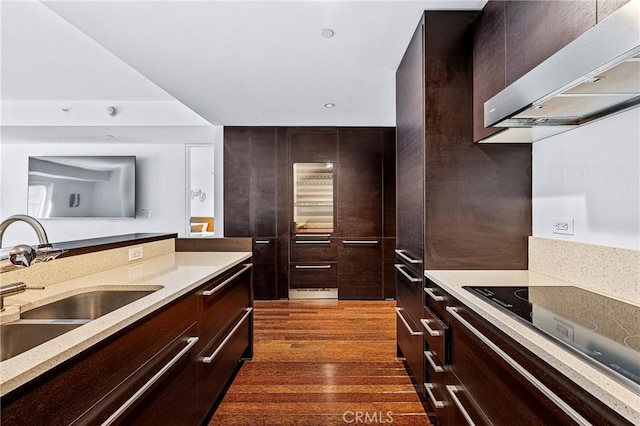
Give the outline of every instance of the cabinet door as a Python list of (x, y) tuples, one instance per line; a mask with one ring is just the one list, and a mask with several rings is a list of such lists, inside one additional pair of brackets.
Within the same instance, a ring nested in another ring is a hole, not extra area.
[(510, 1), (506, 3), (506, 84), (509, 85), (572, 41), (577, 37), (596, 24), (596, 0), (583, 1), (577, 0), (555, 1), (539, 1)]
[(277, 172), (277, 161), (276, 129), (272, 127), (257, 127), (251, 129), (250, 164), (250, 195), (251, 235), (255, 237), (276, 237)]
[(424, 353), (424, 341), (422, 333), (415, 322), (402, 307), (400, 303), (396, 309), (397, 317), (397, 342), (398, 348), (405, 359), (416, 390), (420, 395), (424, 395), (424, 381), (425, 377), (423, 351)]
[(506, 87), (506, 73), (505, 68), (506, 52), (505, 48), (506, 34), (505, 24), (506, 16), (506, 3), (502, 1), (489, 1), (484, 8), (474, 23), (473, 60), (473, 121), (474, 141), (478, 141), (505, 129), (484, 127), (484, 103)]
[(382, 241), (370, 239), (343, 239), (338, 242), (338, 295), (340, 299), (383, 299), (383, 272)]
[(274, 238), (254, 238), (253, 243), (253, 277), (254, 299), (262, 300), (277, 299), (276, 277), (277, 263), (277, 240)]
[(225, 127), (224, 134), (224, 235), (228, 237), (251, 237), (250, 193), (251, 185), (251, 166), (250, 161), (251, 129), (246, 127)]
[(337, 235), (341, 237), (381, 237), (383, 233), (383, 200), (382, 137), (380, 129), (370, 128), (365, 129), (341, 128), (338, 132), (338, 165), (339, 185), (337, 185), (338, 201), (336, 208), (337, 214)]
[(424, 105), (424, 75), (423, 24), (416, 29), (396, 74), (397, 170), (397, 207), (396, 211), (397, 231), (397, 247), (415, 259), (423, 260), (424, 187), (424, 128), (425, 124)]

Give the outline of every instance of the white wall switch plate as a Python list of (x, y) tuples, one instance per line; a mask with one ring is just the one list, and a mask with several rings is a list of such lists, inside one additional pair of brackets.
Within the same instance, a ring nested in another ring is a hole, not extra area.
[(132, 261), (144, 258), (143, 257), (143, 247), (139, 246), (141, 247), (137, 247), (131, 248), (129, 250), (129, 257), (128, 255), (129, 261)]
[(557, 234), (574, 235), (574, 219), (568, 218), (558, 218), (553, 220), (553, 233)]

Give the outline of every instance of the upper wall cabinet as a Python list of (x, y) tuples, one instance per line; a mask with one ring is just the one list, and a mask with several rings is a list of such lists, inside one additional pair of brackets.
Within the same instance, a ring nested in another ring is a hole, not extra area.
[(473, 60), (474, 72), (473, 102), (474, 106), (474, 141), (478, 141), (496, 133), (502, 129), (484, 129), (484, 103), (489, 99), (572, 41), (597, 23), (597, 7), (601, 7), (604, 13), (609, 13), (622, 5), (620, 0), (563, 0), (541, 1), (497, 1), (488, 2), (475, 23)]

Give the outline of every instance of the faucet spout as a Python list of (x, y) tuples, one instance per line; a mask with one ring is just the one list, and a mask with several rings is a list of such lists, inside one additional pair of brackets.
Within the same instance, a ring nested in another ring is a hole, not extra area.
[(22, 215), (14, 215), (9, 217), (0, 223), (0, 247), (2, 247), (2, 240), (4, 233), (8, 226), (15, 222), (19, 221), (24, 222), (30, 225), (35, 231), (39, 241), (39, 245), (38, 248), (51, 248), (52, 246), (49, 242), (45, 231), (43, 226), (34, 218), (30, 216), (26, 215)]

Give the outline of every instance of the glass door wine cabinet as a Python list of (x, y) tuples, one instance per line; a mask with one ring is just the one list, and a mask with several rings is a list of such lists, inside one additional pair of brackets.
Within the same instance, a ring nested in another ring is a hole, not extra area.
[(294, 163), (293, 168), (293, 215), (295, 234), (332, 234), (334, 229), (334, 203), (333, 180), (333, 163)]

